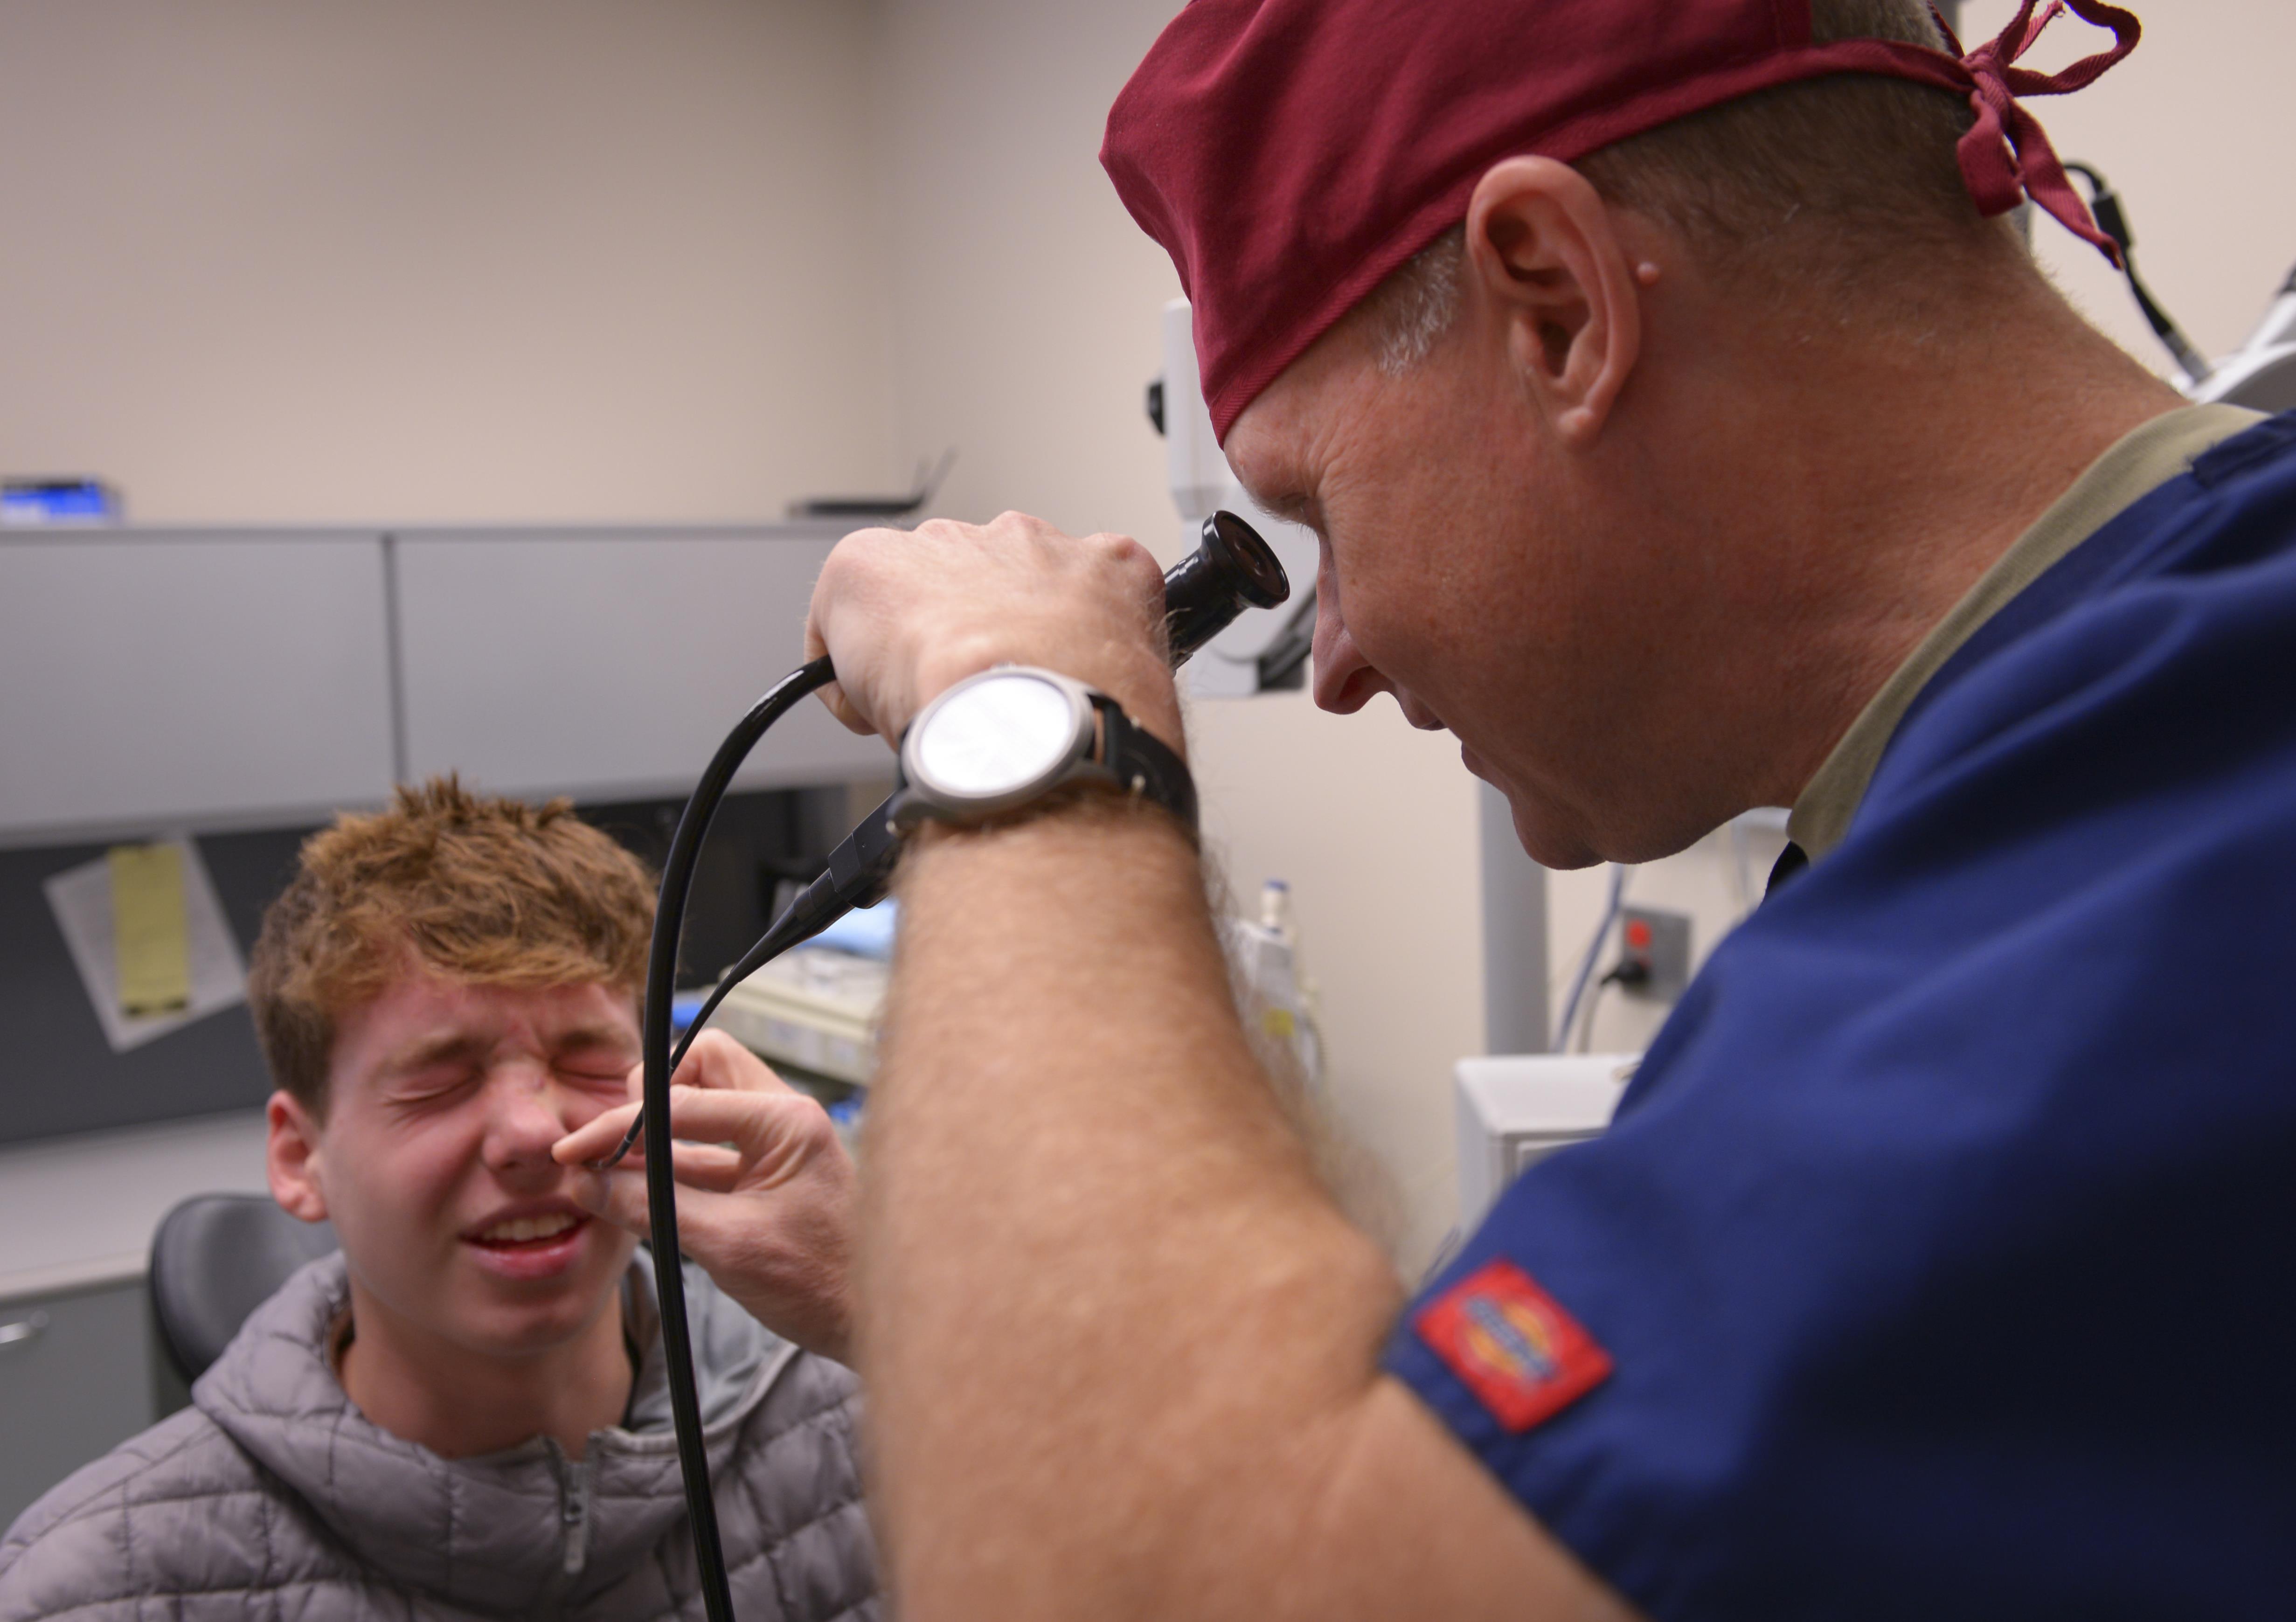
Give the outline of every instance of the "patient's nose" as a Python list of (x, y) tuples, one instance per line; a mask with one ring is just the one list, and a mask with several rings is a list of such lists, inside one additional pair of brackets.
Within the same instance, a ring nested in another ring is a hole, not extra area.
[(488, 1119), (483, 1151), (488, 1166), (500, 1173), (533, 1172), (543, 1181), (555, 1181), (560, 1170), (549, 1151), (575, 1124), (563, 1093), (544, 1066), (509, 1066), (489, 1077), (488, 1088)]

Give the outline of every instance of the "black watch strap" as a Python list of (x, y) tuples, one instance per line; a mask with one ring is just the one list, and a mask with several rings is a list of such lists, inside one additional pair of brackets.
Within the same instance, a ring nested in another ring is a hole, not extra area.
[(1146, 798), (1170, 812), (1194, 840), (1199, 827), (1197, 798), (1191, 774), (1182, 758), (1151, 733), (1136, 723), (1113, 698), (1095, 691), (1090, 698), (1101, 718), (1101, 745), (1098, 763), (1126, 791)]

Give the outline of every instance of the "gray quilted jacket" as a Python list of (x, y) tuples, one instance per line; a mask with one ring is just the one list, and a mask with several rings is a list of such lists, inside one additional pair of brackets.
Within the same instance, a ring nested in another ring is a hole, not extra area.
[[(448, 1461), (375, 1428), (348, 1400), (328, 1361), (328, 1336), (348, 1298), (340, 1255), (310, 1264), (259, 1309), (193, 1392), (193, 1405), (74, 1474), (24, 1513), (0, 1544), (0, 1618), (266, 1618), (560, 1617), (610, 1622), (701, 1614), (674, 1444), (647, 1254), (638, 1253), (625, 1298), (644, 1356), (625, 1426), (594, 1432), (578, 1463), (545, 1438), (486, 1457)], [(861, 1500), (855, 1446), (856, 1383), (849, 1372), (775, 1338), (688, 1268), (689, 1304), (719, 1524), (741, 1622), (803, 1622), (879, 1616), (873, 1549)]]

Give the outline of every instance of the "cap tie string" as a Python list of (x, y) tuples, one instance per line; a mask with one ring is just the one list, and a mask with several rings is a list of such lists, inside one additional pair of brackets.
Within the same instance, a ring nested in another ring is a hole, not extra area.
[(2097, 225), (2036, 118), (2021, 103), (2019, 97), (2066, 94), (2087, 86), (2136, 48), (2141, 27), (2134, 14), (2100, 0), (2069, 0), (2070, 11), (2091, 24), (2111, 29), (2116, 39), (2112, 48), (2082, 59), (2054, 76), (2015, 66), (2054, 20), (2068, 8), (2068, 0), (2052, 0), (2036, 18), (2036, 0), (2022, 0), (2018, 12), (1997, 37), (1967, 51), (1942, 15), (1932, 12), (1968, 80), (1969, 99), (1977, 120), (1957, 144), (1959, 164), (1966, 184), (1981, 213), (1989, 217), (2006, 212), (2028, 196), (2076, 235), (2095, 246), (2116, 267), (2122, 262), (2119, 246)]

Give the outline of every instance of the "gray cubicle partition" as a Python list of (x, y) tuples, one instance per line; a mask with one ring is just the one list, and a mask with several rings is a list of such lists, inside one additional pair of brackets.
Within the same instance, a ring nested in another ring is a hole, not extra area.
[[(6, 1061), (0, 1072), (0, 1143), (204, 1115), (259, 1105), (271, 1091), (245, 1007), (234, 1006), (122, 1053), (111, 1052), (65, 947), (41, 886), (50, 875), (102, 856), (102, 844), (0, 850), (0, 1030), (7, 1034)], [(203, 837), (198, 846), (242, 952), (251, 946), (263, 908), (286, 881), (303, 828)]]
[[(732, 724), (803, 659), (803, 627), (815, 579), (837, 533), (817, 528), (758, 534), (703, 531), (427, 531), (399, 534), (394, 549), (407, 773), (416, 777), (459, 766), (507, 792), (574, 791), (587, 797), (636, 797), (689, 785)], [(882, 741), (857, 738), (811, 701), (790, 713), (745, 765), (736, 786), (754, 789), (891, 776), (892, 755)], [(521, 624), (504, 625), (504, 605), (512, 605)]]
[[(311, 821), (342, 805), (380, 803), (393, 781), (452, 768), (504, 791), (631, 799), (682, 790), (734, 719), (802, 657), (802, 628), (815, 577), (838, 531), (818, 524), (709, 528), (271, 530), (103, 528), (0, 530), (0, 845), (62, 844), (148, 830), (269, 827)], [(736, 781), (741, 789), (890, 777), (886, 746), (847, 733), (814, 705), (791, 717)]]
[[(816, 525), (687, 528), (0, 530), (0, 1022), (10, 1048), (0, 1078), (0, 1143), (195, 1116), (259, 1103), (268, 1090), (245, 1008), (228, 1009), (120, 1054), (110, 1050), (67, 954), (41, 883), (119, 840), (193, 834), (243, 952), (305, 833), (339, 808), (380, 805), (395, 782), (455, 768), (476, 787), (530, 796), (570, 794), (633, 848), (658, 858), (668, 820), (726, 727), (798, 659), (812, 582), (837, 530)], [(841, 827), (845, 783), (890, 777), (890, 756), (881, 741), (855, 737), (809, 704), (760, 749), (720, 818), (713, 869), (685, 942), (691, 969), (711, 973), (760, 930), (775, 871), (821, 853)], [(758, 791), (840, 784), (794, 796)]]
[(123, 530), (0, 532), (0, 831), (63, 831), (90, 823), (205, 822), (379, 798), (390, 778), (384, 581), (375, 537), (311, 530), (209, 534)]

